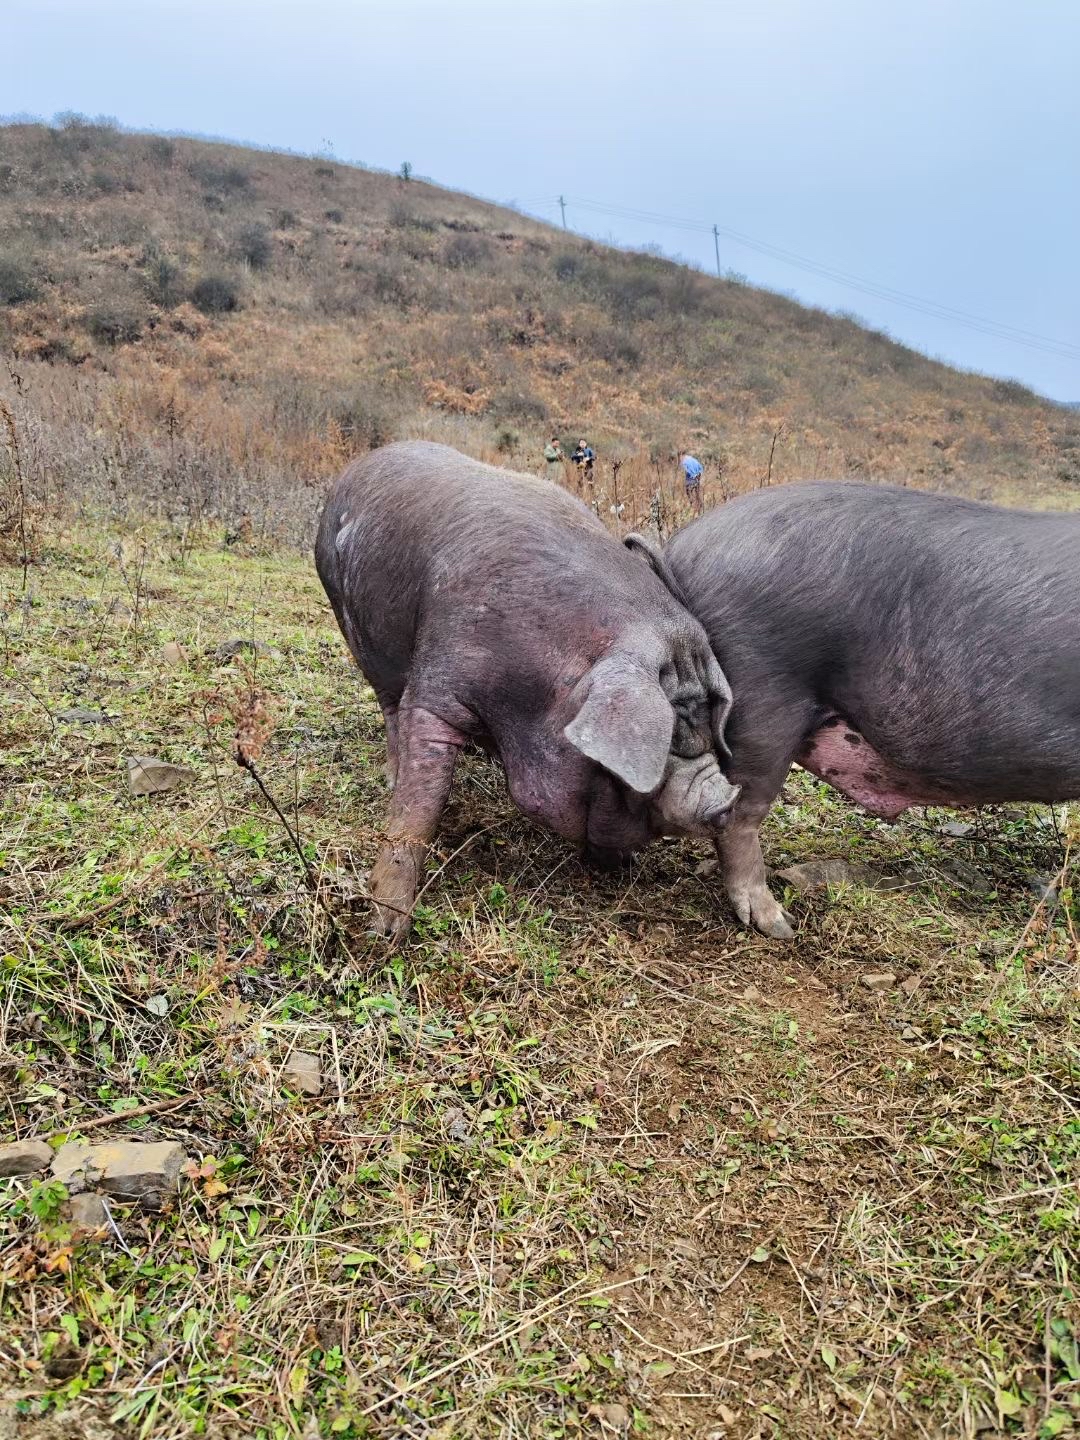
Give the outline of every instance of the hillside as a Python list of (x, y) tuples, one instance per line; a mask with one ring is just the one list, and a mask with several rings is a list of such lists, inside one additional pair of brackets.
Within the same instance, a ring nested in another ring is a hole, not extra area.
[(351, 452), (402, 435), (425, 435), (532, 468), (552, 428), (571, 443), (586, 432), (601, 454), (605, 485), (613, 459), (631, 462), (621, 480), (635, 511), (670, 474), (674, 446), (691, 445), (706, 462), (711, 498), (756, 485), (772, 464), (772, 480), (829, 474), (895, 480), (986, 496), (1061, 498), (1080, 480), (1080, 418), (1014, 384), (956, 372), (857, 324), (740, 283), (720, 281), (654, 256), (608, 249), (463, 195), (335, 163), (190, 140), (133, 135), (74, 119), (59, 128), (13, 124), (0, 131), (0, 344), (13, 353), (30, 426), (53, 485), (111, 500), (161, 498), (168, 509), (241, 515), (298, 539), (307, 535), (317, 487)]
[[(1080, 419), (1013, 386), (957, 374), (841, 320), (652, 258), (606, 250), (465, 197), (328, 163), (74, 125), (0, 129), (0, 324), (12, 356), (0, 385), (0, 1436), (40, 1440), (779, 1440), (1076, 1440), (1080, 1433), (1080, 1049), (1077, 1045), (1078, 817), (1066, 807), (907, 813), (894, 826), (875, 820), (796, 767), (765, 824), (765, 854), (797, 934), (783, 947), (738, 927), (695, 841), (657, 842), (625, 871), (598, 874), (514, 809), (496, 763), (464, 754), (404, 946), (373, 938), (365, 896), (388, 813), (383, 718), (346, 651), (304, 543), (325, 481), (351, 452), (398, 434), (424, 434), (530, 466), (550, 425), (599, 445), (605, 518), (637, 524), (659, 490), (666, 524), (680, 518), (669, 447), (687, 439), (706, 461), (709, 502), (772, 473), (865, 474), (1043, 503), (1071, 502)], [(165, 1148), (172, 1175), (125, 1150), (143, 1196), (54, 1166), (65, 1142)], [(162, 770), (170, 789), (132, 783)]]

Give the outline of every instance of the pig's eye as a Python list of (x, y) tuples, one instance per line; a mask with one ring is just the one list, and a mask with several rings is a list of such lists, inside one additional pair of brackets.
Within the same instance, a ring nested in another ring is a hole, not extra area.
[[(687, 713), (689, 708), (677, 706), (675, 712), (675, 725), (671, 745), (672, 753), (682, 758), (692, 759), (701, 755), (709, 747), (708, 728), (700, 724), (700, 715)], [(701, 707), (691, 707), (695, 710)]]

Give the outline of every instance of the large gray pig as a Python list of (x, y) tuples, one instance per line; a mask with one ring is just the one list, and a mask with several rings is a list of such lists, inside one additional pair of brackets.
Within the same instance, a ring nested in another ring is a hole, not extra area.
[(757, 831), (795, 761), (876, 815), (891, 820), (911, 805), (970, 805), (1021, 800), (1053, 802), (1080, 796), (1080, 516), (1015, 511), (917, 491), (852, 483), (804, 483), (744, 495), (690, 524), (670, 541), (664, 553), (678, 592), (701, 621), (736, 696), (727, 731), (732, 756), (726, 772), (743, 793), (717, 845), (724, 886), (741, 920), (776, 938), (790, 938), (789, 920), (768, 890)]
[(634, 851), (660, 832), (705, 836), (719, 828), (737, 795), (720, 769), (731, 692), (699, 625), (650, 569), (616, 542), (587, 507), (548, 481), (484, 465), (441, 445), (417, 442), (390, 445), (351, 464), (335, 484), (324, 509), (316, 546), (316, 566), (348, 645), (379, 700), (386, 723), (392, 798), (387, 835), (372, 872), (371, 888), (380, 927), (395, 936), (407, 930), (426, 853), (449, 793), (456, 757), (473, 740), (499, 754), (518, 808), (567, 838), (584, 842), (590, 858), (609, 863)]

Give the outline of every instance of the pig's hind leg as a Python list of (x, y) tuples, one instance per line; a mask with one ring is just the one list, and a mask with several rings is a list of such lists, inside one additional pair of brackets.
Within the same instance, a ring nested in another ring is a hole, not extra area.
[(376, 905), (377, 929), (395, 939), (407, 934), (429, 843), (433, 837), (449, 795), (456, 759), (467, 737), (430, 710), (410, 705), (404, 698), (395, 718), (396, 777), (385, 839), (370, 877), (371, 896)]

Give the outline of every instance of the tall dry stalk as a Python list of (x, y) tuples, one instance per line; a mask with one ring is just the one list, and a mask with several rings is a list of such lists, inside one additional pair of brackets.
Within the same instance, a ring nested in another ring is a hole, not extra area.
[(19, 556), (22, 572), (21, 592), (25, 593), (28, 582), (28, 568), (30, 561), (30, 542), (27, 529), (27, 501), (18, 430), (14, 414), (6, 402), (0, 399), (0, 416), (4, 423), (10, 460), (10, 466), (4, 487), (0, 492), (0, 541), (13, 534), (17, 534)]

